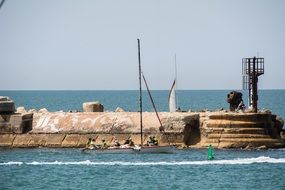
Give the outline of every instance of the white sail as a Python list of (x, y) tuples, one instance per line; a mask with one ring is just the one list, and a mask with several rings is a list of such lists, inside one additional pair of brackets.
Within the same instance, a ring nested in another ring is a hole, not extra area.
[(175, 90), (176, 80), (174, 80), (174, 81), (169, 94), (169, 112), (176, 112), (176, 95)]

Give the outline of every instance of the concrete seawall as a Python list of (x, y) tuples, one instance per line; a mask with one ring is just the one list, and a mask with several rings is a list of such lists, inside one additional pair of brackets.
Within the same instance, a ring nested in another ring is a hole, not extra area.
[[(161, 112), (159, 114), (166, 133), (162, 134), (159, 130), (160, 125), (154, 112), (143, 112), (143, 120), (144, 144), (150, 135), (155, 135), (161, 144), (168, 144), (168, 139), (171, 144), (176, 144), (180, 146), (187, 146), (199, 148), (207, 147), (210, 144), (217, 148), (255, 148), (259, 147), (268, 148), (275, 148), (284, 147), (284, 140), (280, 135), (283, 124), (276, 120), (276, 116), (269, 113), (245, 113), (223, 112), (201, 112), (197, 113), (187, 112), (184, 113), (180, 112), (173, 113)], [(27, 133), (21, 134), (14, 134), (9, 132), (0, 134), (0, 147), (84, 147), (89, 137), (95, 139), (96, 143), (100, 144), (102, 139), (106, 140), (108, 144), (112, 144), (115, 136), (121, 143), (130, 135), (136, 144), (140, 143), (139, 113), (135, 112), (104, 112), (88, 113), (42, 112), (40, 113), (34, 113), (32, 130)]]

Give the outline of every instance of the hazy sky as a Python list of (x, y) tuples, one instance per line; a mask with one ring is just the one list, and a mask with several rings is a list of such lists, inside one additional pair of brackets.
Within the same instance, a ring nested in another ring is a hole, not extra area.
[(285, 89), (285, 0), (243, 0), (239, 1), (215, 0), (127, 0), (6, 0), (0, 11), (0, 90), (50, 89), (59, 90), (71, 89), (102, 90), (115, 90), (138, 89), (137, 37), (141, 39), (141, 54), (143, 70), (151, 89), (170, 89), (175, 74), (174, 69), (174, 54), (177, 53), (178, 89), (241, 89), (241, 61), (243, 57), (251, 57), (256, 56), (258, 51), (260, 56), (265, 58), (265, 75), (261, 76), (259, 82), (259, 87), (265, 89)]

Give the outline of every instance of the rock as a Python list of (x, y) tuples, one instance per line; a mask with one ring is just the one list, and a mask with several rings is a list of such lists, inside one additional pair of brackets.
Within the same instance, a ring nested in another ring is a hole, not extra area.
[(248, 150), (252, 150), (252, 146), (250, 145), (248, 145), (243, 149)]
[(102, 104), (99, 104), (101, 103), (97, 101), (95, 102), (87, 102), (83, 103), (83, 112), (103, 112), (104, 108)]
[(27, 112), (24, 107), (18, 107), (16, 111), (18, 113), (26, 113)]
[(256, 149), (266, 149), (268, 148), (264, 145), (260, 146)]
[(8, 97), (4, 96), (0, 96), (0, 114), (1, 112), (4, 113), (14, 113), (15, 111), (15, 105), (14, 101), (13, 101)]
[(38, 113), (47, 113), (49, 111), (45, 108), (43, 108), (39, 110)]
[(271, 110), (267, 109), (265, 109), (261, 111), (263, 112), (261, 113), (266, 113), (271, 114)]
[(224, 108), (220, 108), (215, 111), (219, 112), (224, 111)]
[(35, 109), (31, 109), (27, 112), (30, 113), (37, 113), (37, 110)]
[(115, 111), (116, 112), (125, 112), (122, 108), (118, 107), (117, 107)]

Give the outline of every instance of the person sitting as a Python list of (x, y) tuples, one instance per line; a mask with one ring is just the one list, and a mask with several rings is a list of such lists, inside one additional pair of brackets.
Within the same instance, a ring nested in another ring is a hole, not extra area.
[(105, 139), (102, 139), (102, 143), (101, 148), (103, 149), (107, 149), (108, 147), (107, 143), (106, 143)]
[(155, 146), (153, 145), (157, 146), (158, 144), (158, 140), (154, 137), (156, 136), (150, 136), (149, 139), (149, 141), (147, 141), (147, 145), (150, 146)]
[(154, 135), (153, 137), (153, 144), (157, 146), (158, 145), (158, 141)]
[(95, 147), (96, 149), (97, 147), (95, 144), (95, 139), (92, 139), (91, 144), (90, 142), (90, 147), (93, 148)]
[(117, 138), (115, 138), (114, 143), (115, 148), (116, 147), (120, 147), (120, 144)]
[(92, 139), (90, 137), (87, 142), (85, 147), (88, 148), (92, 147), (91, 146)]
[(131, 136), (129, 139), (129, 146), (135, 146), (134, 141), (133, 143)]
[(129, 138), (125, 140), (124, 145), (128, 145), (130, 142), (131, 137), (129, 137)]

